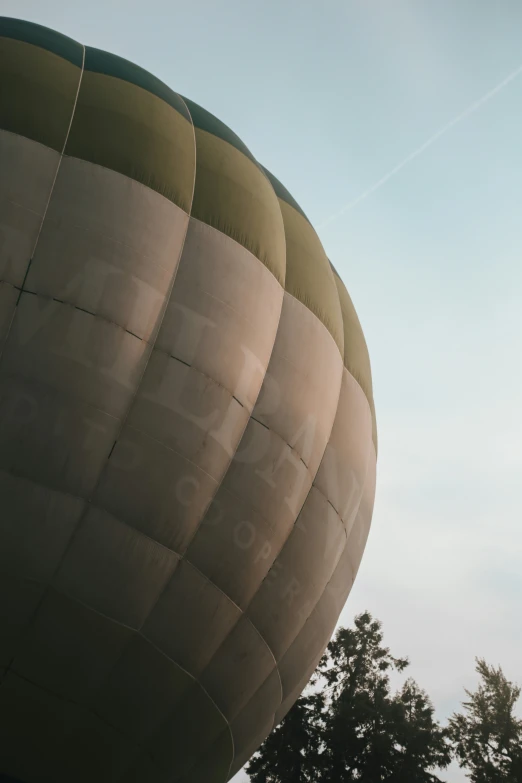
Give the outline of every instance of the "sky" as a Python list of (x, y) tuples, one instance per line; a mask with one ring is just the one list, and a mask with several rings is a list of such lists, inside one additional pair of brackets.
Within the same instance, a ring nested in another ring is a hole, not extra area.
[[(410, 674), (429, 692), (441, 721), (457, 708), (466, 688), (475, 687), (474, 656), (503, 667), (509, 678), (522, 683), (521, 650), (522, 540), (522, 223), (519, 215), (522, 203), (522, 4), (517, 0), (253, 0), (92, 0), (88, 3), (53, 0), (0, 0), (0, 13), (48, 25), (87, 44), (112, 51), (147, 68), (176, 90), (208, 108), (240, 135), (255, 156), (285, 184), (317, 228), (327, 253), (348, 287), (365, 330), (372, 361), (380, 442), (376, 504), (371, 534), (358, 577), (339, 622), (346, 625), (364, 608), (383, 621), (385, 640), (395, 654), (410, 656)], [(442, 777), (450, 783), (462, 783), (464, 773), (453, 767)], [(240, 772), (234, 783), (248, 779)]]

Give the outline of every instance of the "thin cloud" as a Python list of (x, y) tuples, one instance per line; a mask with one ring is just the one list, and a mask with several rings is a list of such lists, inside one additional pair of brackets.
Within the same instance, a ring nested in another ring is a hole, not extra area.
[(352, 209), (379, 189), (413, 160), (421, 154), (452, 128), (475, 112), (507, 86), (511, 82), (522, 73), (522, 64), (498, 84), (484, 95), (469, 106), (441, 128), (419, 147), (412, 152), (375, 183), (358, 196), (347, 203), (339, 210), (328, 217), (319, 225), (318, 229), (324, 228)]

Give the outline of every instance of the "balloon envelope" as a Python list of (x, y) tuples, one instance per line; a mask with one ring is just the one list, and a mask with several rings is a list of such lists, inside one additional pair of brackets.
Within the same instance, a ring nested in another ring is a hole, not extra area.
[(285, 188), (257, 162), (243, 142), (219, 120), (136, 65), (33, 24), (2, 17), (0, 27), (0, 773), (24, 782), (224, 783), (242, 766), (300, 695), (327, 644), (356, 575), (369, 530), (375, 488), (376, 432), (368, 351), (354, 307), (306, 215)]

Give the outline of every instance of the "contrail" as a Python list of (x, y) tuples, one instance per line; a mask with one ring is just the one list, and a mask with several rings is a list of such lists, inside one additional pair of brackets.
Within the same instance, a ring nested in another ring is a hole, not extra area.
[(327, 218), (319, 225), (317, 229), (322, 229), (352, 209), (380, 188), (414, 159), (420, 155), (453, 127), (476, 111), (508, 85), (512, 81), (522, 73), (522, 64), (497, 85), (442, 127), (418, 148), (411, 153), (375, 183), (355, 198), (347, 203), (338, 211)]

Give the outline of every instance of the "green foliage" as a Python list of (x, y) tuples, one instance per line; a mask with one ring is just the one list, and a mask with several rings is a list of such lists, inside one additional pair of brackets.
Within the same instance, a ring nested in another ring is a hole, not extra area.
[(391, 692), (390, 673), (404, 671), (408, 665), (407, 659), (393, 657), (389, 649), (383, 646), (381, 624), (367, 612), (355, 618), (354, 628), (341, 629), (327, 648), (306, 694), (300, 699), (250, 762), (247, 771), (253, 783), (346, 783), (357, 781), (364, 783), (436, 783), (439, 779), (432, 770), (446, 767), (451, 759), (446, 733), (434, 719), (434, 711), (428, 696), (409, 678), (397, 693)]
[(463, 712), (454, 714), (450, 720), (449, 730), (460, 765), (468, 770), (471, 783), (522, 783), (522, 722), (514, 714), (514, 709), (521, 692), (520, 688), (507, 680), (501, 669), (490, 666), (482, 659), (478, 659), (476, 669), (481, 678), (476, 692), (465, 691), (470, 700), (463, 702)]
[(320, 718), (324, 705), (322, 694), (303, 695), (296, 703), (277, 729), (269, 735), (260, 752), (253, 757), (247, 769), (252, 780), (256, 783), (313, 783), (317, 780), (317, 770), (320, 764)]

